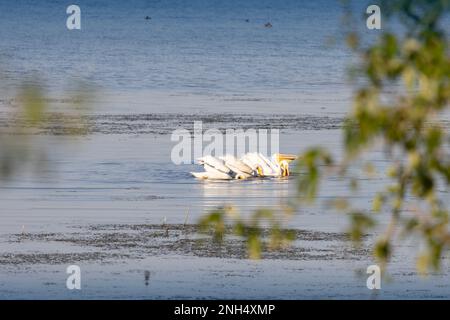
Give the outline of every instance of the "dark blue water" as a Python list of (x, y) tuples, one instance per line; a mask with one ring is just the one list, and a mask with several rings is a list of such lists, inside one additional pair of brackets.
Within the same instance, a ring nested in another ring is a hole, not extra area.
[[(345, 72), (351, 56), (343, 41), (344, 26), (342, 22), (343, 10), (339, 1), (326, 0), (314, 1), (235, 1), (198, 0), (188, 1), (147, 1), (143, 0), (121, 1), (75, 1), (81, 8), (82, 30), (69, 31), (66, 27), (68, 1), (40, 1), (20, 0), (0, 2), (0, 63), (5, 78), (14, 85), (28, 78), (39, 76), (49, 87), (59, 89), (70, 87), (74, 82), (79, 81), (103, 88), (118, 90), (174, 90), (206, 93), (229, 92), (265, 92), (270, 91), (339, 92), (345, 85)], [(362, 3), (355, 5), (356, 16), (363, 18), (365, 7)], [(365, 21), (361, 19), (360, 28), (366, 35), (371, 33), (365, 29)], [(272, 29), (263, 26), (268, 22), (272, 24)]]

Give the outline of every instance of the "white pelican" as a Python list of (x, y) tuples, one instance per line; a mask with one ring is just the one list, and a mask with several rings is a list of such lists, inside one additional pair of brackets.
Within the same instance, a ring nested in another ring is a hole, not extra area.
[(289, 163), (297, 158), (296, 156), (287, 154), (273, 154), (270, 160), (260, 153), (247, 153), (238, 159), (233, 156), (229, 155), (219, 158), (211, 156), (206, 156), (198, 159), (198, 163), (204, 167), (205, 171), (203, 172), (190, 172), (195, 177), (201, 179), (220, 180), (245, 179), (253, 177), (282, 177), (290, 175), (289, 167)]
[(239, 179), (246, 179), (248, 175), (238, 170), (233, 170), (227, 166), (225, 161), (221, 159), (209, 155), (198, 159), (198, 163), (204, 166), (205, 172), (190, 172), (194, 177), (202, 179), (224, 180)]
[(233, 171), (237, 173), (241, 176), (247, 178), (251, 177), (256, 175), (255, 171), (249, 166), (247, 165), (242, 161), (238, 159), (232, 155), (227, 155), (223, 157), (220, 158), (224, 161), (225, 165)]
[(282, 154), (276, 153), (272, 155), (272, 160), (274, 163), (280, 165), (278, 166), (284, 170), (285, 170), (284, 176), (289, 176), (290, 174), (289, 165), (290, 163), (298, 158), (296, 155), (288, 154)]
[(279, 177), (286, 176), (290, 175), (289, 167), (289, 163), (297, 158), (293, 155), (281, 154), (273, 154), (270, 160), (267, 157), (260, 153), (246, 153), (241, 160), (258, 172), (258, 176), (275, 177)]

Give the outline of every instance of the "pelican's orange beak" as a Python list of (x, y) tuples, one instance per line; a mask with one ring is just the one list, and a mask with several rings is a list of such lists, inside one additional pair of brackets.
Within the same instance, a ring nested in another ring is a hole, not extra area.
[(277, 154), (278, 162), (280, 162), (284, 160), (288, 162), (290, 162), (296, 160), (298, 157), (296, 155), (288, 154)]
[(281, 166), (281, 175), (282, 177), (286, 177), (290, 175), (289, 166), (289, 165), (285, 160)]
[(264, 176), (262, 168), (259, 166), (257, 166), (256, 169), (258, 175), (262, 177)]

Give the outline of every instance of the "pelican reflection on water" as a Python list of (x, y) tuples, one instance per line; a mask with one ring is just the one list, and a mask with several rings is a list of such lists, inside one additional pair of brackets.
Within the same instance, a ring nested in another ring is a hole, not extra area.
[(198, 159), (198, 164), (203, 166), (205, 171), (201, 172), (190, 172), (193, 176), (200, 179), (213, 180), (243, 180), (251, 178), (266, 177), (285, 177), (290, 175), (289, 163), (297, 158), (295, 155), (275, 153), (270, 159), (260, 153), (254, 152), (244, 154), (241, 158), (237, 158), (231, 155), (227, 155), (223, 157), (216, 157), (208, 155)]

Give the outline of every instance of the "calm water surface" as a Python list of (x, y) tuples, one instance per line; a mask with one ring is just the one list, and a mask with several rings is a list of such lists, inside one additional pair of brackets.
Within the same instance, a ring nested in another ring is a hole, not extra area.
[[(252, 261), (241, 257), (197, 254), (182, 247), (161, 252), (146, 245), (164, 246), (166, 239), (162, 237), (135, 240), (137, 247), (113, 247), (118, 238), (143, 234), (126, 228), (130, 225), (178, 225), (195, 223), (206, 213), (219, 206), (234, 204), (244, 217), (260, 207), (276, 208), (295, 197), (295, 178), (257, 181), (207, 182), (196, 181), (189, 174), (195, 165), (174, 165), (170, 159), (171, 148), (170, 132), (181, 126), (191, 130), (194, 119), (208, 117), (220, 128), (281, 128), (280, 149), (287, 153), (297, 153), (312, 144), (321, 144), (340, 154), (340, 122), (351, 104), (351, 90), (344, 75), (352, 57), (342, 42), (340, 19), (342, 11), (337, 1), (126, 1), (77, 1), (82, 10), (82, 31), (70, 32), (65, 29), (65, 1), (47, 1), (37, 4), (33, 1), (20, 0), (0, 2), (0, 71), (2, 75), (0, 121), (5, 125), (15, 103), (13, 98), (24, 80), (45, 82), (51, 108), (62, 111), (66, 106), (63, 97), (81, 82), (94, 90), (89, 116), (93, 117), (96, 130), (87, 136), (58, 138), (47, 134), (36, 135), (36, 148), (47, 151), (49, 160), (43, 160), (37, 174), (31, 174), (28, 167), (10, 181), (0, 185), (0, 298), (271, 298), (448, 298), (450, 290), (448, 278), (448, 258), (444, 259), (442, 272), (422, 279), (416, 274), (414, 258), (418, 244), (406, 239), (399, 247), (382, 290), (376, 295), (366, 288), (365, 268), (374, 262), (369, 251), (358, 251), (338, 236), (347, 228), (347, 218), (320, 206), (303, 208), (292, 218), (283, 220), (286, 226), (322, 235), (297, 242), (298, 252), (306, 253), (295, 258), (282, 257)], [(366, 208), (371, 206), (371, 196), (387, 181), (381, 176), (371, 180), (360, 177), (361, 191), (355, 195), (338, 179), (329, 179), (319, 198), (325, 200), (349, 193), (356, 205)], [(82, 291), (67, 291), (65, 268), (71, 263), (82, 267)], [(110, 245), (81, 242), (110, 232), (116, 229)], [(381, 152), (375, 150), (369, 156), (381, 173), (388, 166)], [(365, 245), (373, 243), (376, 233), (367, 237)], [(361, 28), (369, 42), (374, 36)], [(218, 121), (223, 114), (229, 114), (231, 119)], [(364, 4), (358, 3), (354, 8), (363, 12)], [(380, 218), (381, 229), (387, 221), (387, 216)], [(265, 28), (264, 23), (271, 21), (273, 28)]]

